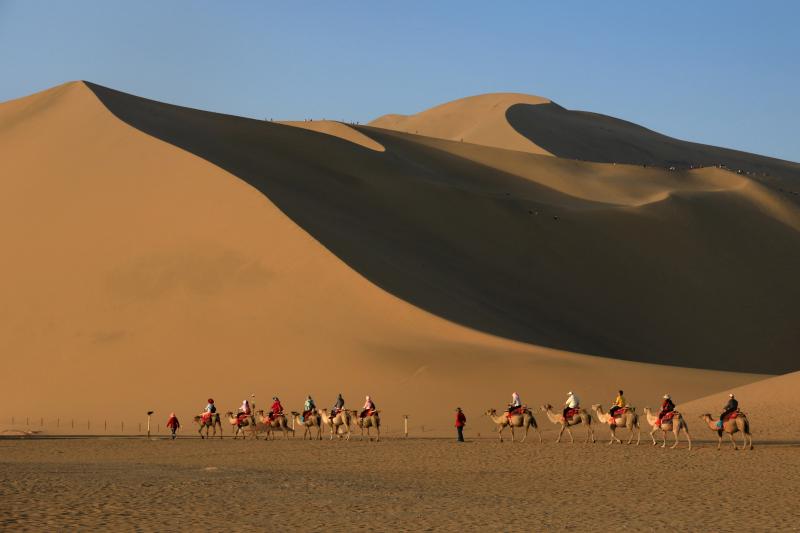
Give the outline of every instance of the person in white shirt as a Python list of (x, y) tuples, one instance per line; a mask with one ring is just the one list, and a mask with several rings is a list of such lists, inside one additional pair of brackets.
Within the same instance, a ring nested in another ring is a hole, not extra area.
[(567, 411), (571, 409), (580, 408), (580, 401), (578, 396), (571, 391), (568, 393), (568, 397), (565, 403), (565, 406), (563, 410), (563, 416), (566, 421), (567, 415)]
[(511, 413), (523, 406), (522, 405), (521, 400), (519, 394), (516, 392), (512, 392), (512, 402), (508, 406), (507, 412), (510, 417)]

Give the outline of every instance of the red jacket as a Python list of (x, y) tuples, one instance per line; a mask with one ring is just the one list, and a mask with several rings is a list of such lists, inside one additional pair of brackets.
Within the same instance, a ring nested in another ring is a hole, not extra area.
[(167, 422), (166, 426), (169, 428), (176, 428), (180, 427), (179, 421), (178, 421), (177, 417), (170, 417)]
[(466, 422), (466, 417), (463, 412), (459, 411), (456, 415), (455, 427), (464, 427), (464, 426)]
[(283, 412), (283, 408), (280, 402), (279, 401), (275, 401), (272, 405), (271, 410), (273, 414), (279, 414)]

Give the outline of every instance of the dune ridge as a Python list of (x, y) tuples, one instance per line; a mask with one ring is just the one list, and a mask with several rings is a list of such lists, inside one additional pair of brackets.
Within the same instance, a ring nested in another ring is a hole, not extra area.
[(463, 98), (442, 104), (413, 115), (386, 114), (372, 121), (368, 125), (373, 127), (450, 140), (546, 155), (550, 153), (513, 129), (505, 118), (508, 108), (521, 102), (531, 105), (549, 104), (550, 100), (541, 97), (514, 93), (492, 93)]
[(296, 127), (329, 135), (334, 136), (375, 151), (381, 152), (386, 151), (384, 147), (363, 133), (342, 122), (326, 120), (307, 120), (305, 121), (279, 121), (280, 124)]
[[(631, 395), (645, 397), (665, 379), (684, 397), (701, 396), (711, 387), (730, 387), (758, 379), (760, 375), (638, 363), (571, 353), (504, 339), (454, 324), (391, 295), (359, 274), (278, 208), (272, 200), (221, 167), (119, 120), (85, 83), (70, 83), (27, 98), (0, 105), (0, 155), (7, 164), (0, 196), (2, 239), (14, 254), (0, 283), (5, 303), (0, 309), (0, 339), (4, 353), (15, 354), (2, 361), (8, 415), (140, 420), (145, 409), (192, 414), (210, 394), (218, 399), (221, 409), (230, 409), (254, 391), (260, 405), (275, 393), (292, 409), (310, 392), (323, 407), (340, 391), (355, 406), (360, 396), (371, 392), (391, 419), (410, 411), (414, 424), (445, 432), (451, 423), (450, 404), (457, 402), (474, 415), (490, 405), (498, 405), (516, 388), (530, 402), (559, 401), (567, 388), (579, 388), (586, 398), (605, 398), (623, 375)], [(348, 142), (291, 127), (231, 117), (236, 126), (258, 124), (258, 130), (301, 150), (319, 150), (326, 161), (348, 146), (340, 157), (360, 163), (389, 155), (363, 149)]]

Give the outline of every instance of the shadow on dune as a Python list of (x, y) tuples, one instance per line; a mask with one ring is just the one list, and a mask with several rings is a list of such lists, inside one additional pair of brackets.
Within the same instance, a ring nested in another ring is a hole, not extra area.
[(554, 103), (540, 105), (518, 104), (510, 106), (506, 112), (506, 117), (511, 126), (519, 133), (557, 157), (597, 162), (620, 163), (666, 167), (674, 166), (679, 167), (724, 165), (731, 169), (741, 169), (758, 175), (754, 176), (769, 184), (772, 178), (790, 178), (796, 187), (800, 189), (800, 164), (718, 147), (689, 142), (669, 137), (627, 121), (596, 113), (568, 110)]
[[(362, 127), (357, 129), (386, 147), (386, 152), (376, 152), (330, 136), (278, 124), (172, 106), (90, 84), (90, 88), (114, 115), (137, 129), (206, 159), (255, 187), (303, 229), (367, 279), (400, 298), (449, 320), (500, 336), (571, 351), (668, 364), (757, 372), (785, 372), (797, 368), (796, 349), (800, 342), (795, 313), (800, 287), (793, 281), (800, 266), (800, 240), (797, 233), (767, 217), (731, 194), (709, 203), (704, 195), (675, 198), (649, 207), (646, 212), (579, 201), (530, 181), (464, 159), (400, 133)], [(764, 235), (770, 235), (770, 246), (763, 246)]]

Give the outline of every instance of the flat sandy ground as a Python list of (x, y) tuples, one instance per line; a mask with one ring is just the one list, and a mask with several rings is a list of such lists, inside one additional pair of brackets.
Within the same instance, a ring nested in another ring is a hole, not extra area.
[(709, 441), (697, 443), (693, 451), (654, 449), (651, 445), (623, 446), (554, 444), (549, 431), (544, 445), (533, 442), (510, 444), (483, 437), (460, 445), (449, 439), (387, 439), (381, 442), (230, 441), (102, 439), (0, 440), (0, 529), (59, 530), (170, 530), (203, 528), (210, 531), (298, 530), (305, 531), (403, 530), (426, 531), (601, 531), (797, 531), (797, 481), (800, 477), (800, 444), (772, 443), (759, 445), (752, 451), (717, 450)]

